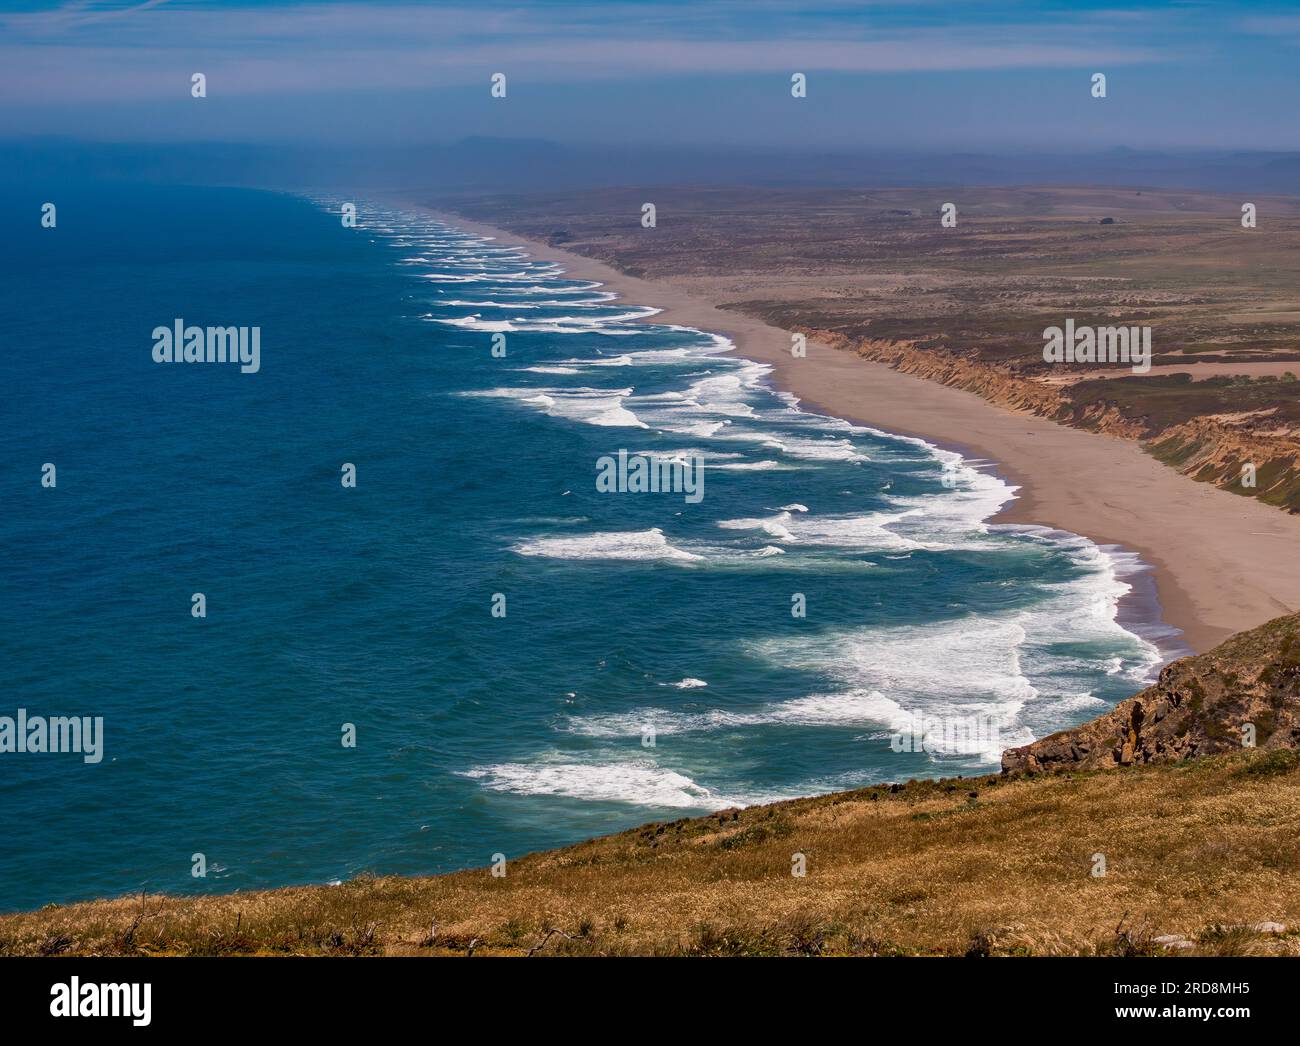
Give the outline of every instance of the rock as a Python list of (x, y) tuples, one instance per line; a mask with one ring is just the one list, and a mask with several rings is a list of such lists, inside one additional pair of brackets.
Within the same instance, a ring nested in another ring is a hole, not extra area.
[(1252, 726), (1256, 747), (1267, 749), (1300, 749), (1300, 614), (1293, 614), (1237, 635), (1207, 653), (1173, 662), (1162, 670), (1156, 683), (1089, 723), (1002, 753), (1002, 771), (1048, 771), (1062, 769), (1100, 769), (1178, 760), (1202, 755), (1241, 751)]

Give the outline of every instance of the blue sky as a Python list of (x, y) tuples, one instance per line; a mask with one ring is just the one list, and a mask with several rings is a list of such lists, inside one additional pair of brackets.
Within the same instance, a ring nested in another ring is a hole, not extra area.
[[(801, 147), (1055, 148), (1208, 146), (1277, 149), (1300, 148), (1300, 6), (1262, 3), (1010, 3), (727, 0), (708, 2), (400, 3), (159, 0), (90, 3), (0, 3), (0, 136), (63, 135), (113, 141), (221, 141), (408, 144), (478, 135), (549, 138), (560, 141)], [(791, 99), (788, 78), (793, 71), (808, 75), (808, 98)], [(488, 79), (497, 71), (508, 77), (507, 99), (491, 99)], [(1108, 75), (1108, 98), (1092, 99), (1088, 89), (1094, 71)], [(192, 73), (207, 75), (208, 98), (190, 98)]]

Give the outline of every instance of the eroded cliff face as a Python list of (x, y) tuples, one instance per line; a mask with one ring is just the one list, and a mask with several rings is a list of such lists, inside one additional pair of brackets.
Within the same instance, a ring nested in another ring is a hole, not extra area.
[(906, 342), (854, 338), (827, 330), (807, 329), (803, 333), (834, 347), (847, 350), (905, 373), (975, 393), (1003, 408), (1024, 411), (1076, 427), (1141, 442), (1155, 457), (1186, 475), (1300, 513), (1300, 435), (1262, 415), (1212, 415), (1165, 427), (1147, 417), (1130, 417), (1117, 406), (1099, 399), (1078, 400), (1067, 386), (1053, 386), (1015, 373), (1012, 369), (964, 357), (936, 348), (920, 349)]
[(1160, 460), (1199, 480), (1213, 483), (1237, 493), (1250, 495), (1293, 512), (1300, 512), (1300, 440), (1291, 432), (1270, 427), (1268, 417), (1214, 417), (1196, 419), (1165, 429), (1146, 441), (1149, 451)]
[(1023, 770), (1097, 769), (1175, 760), (1254, 747), (1272, 749), (1300, 747), (1300, 613), (1279, 618), (1253, 630), (1238, 634), (1206, 654), (1182, 659), (1163, 668), (1156, 683), (1093, 721), (1002, 753), (1003, 772)]

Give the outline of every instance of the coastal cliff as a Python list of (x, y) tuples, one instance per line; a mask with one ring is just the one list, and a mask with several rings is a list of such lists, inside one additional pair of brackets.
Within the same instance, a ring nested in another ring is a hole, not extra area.
[[(851, 350), (866, 359), (885, 364), (901, 372), (973, 393), (1003, 408), (1031, 413), (1064, 424), (1139, 442), (1157, 459), (1190, 477), (1300, 513), (1300, 441), (1291, 421), (1278, 418), (1275, 410), (1249, 411), (1201, 416), (1173, 423), (1153, 411), (1122, 404), (1106, 395), (1119, 389), (1115, 379), (1054, 386), (1019, 372), (1011, 366), (968, 357), (937, 347), (920, 348), (910, 343), (858, 337), (824, 329), (804, 328), (802, 333), (839, 349)], [(1243, 482), (1244, 466), (1255, 469), (1248, 482)]]
[(1003, 771), (1087, 770), (1161, 762), (1239, 751), (1244, 747), (1291, 750), (1300, 746), (1300, 613), (1279, 618), (1255, 629), (1237, 635), (1205, 654), (1182, 659), (1163, 668), (1157, 682), (1098, 718), (1073, 729), (1058, 732), (1026, 746), (1005, 751), (1002, 758)]

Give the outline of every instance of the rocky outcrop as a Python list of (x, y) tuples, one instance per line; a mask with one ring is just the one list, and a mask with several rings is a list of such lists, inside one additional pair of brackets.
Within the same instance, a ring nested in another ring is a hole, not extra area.
[(1293, 614), (1235, 636), (1205, 654), (1180, 660), (1164, 667), (1156, 683), (1091, 722), (1002, 753), (1003, 772), (1106, 768), (1177, 760), (1256, 747), (1267, 749), (1300, 748), (1300, 614)]

